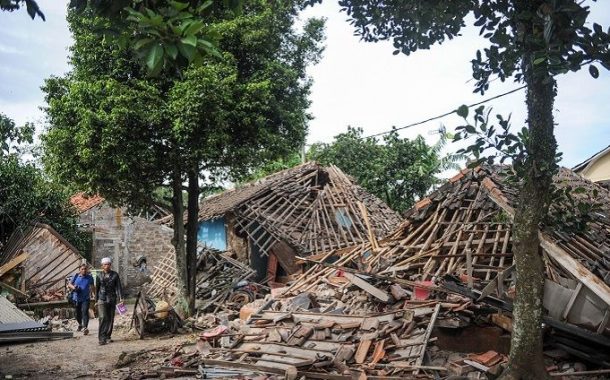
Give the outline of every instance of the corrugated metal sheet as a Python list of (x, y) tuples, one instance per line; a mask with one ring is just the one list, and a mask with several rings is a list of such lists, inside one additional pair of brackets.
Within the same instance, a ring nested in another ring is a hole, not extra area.
[(3, 296), (0, 296), (0, 324), (19, 323), (24, 322), (33, 321), (33, 319), (19, 309), (11, 302)]

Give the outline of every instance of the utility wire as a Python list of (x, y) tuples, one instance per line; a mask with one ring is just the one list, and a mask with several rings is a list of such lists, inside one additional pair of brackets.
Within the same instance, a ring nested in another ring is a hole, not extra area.
[[(417, 122), (404, 126), (387, 131), (381, 132), (367, 136), (362, 138), (370, 138), (379, 136), (387, 134), (393, 131), (397, 131), (402, 130), (416, 126), (435, 120), (445, 117), (457, 112), (457, 109), (452, 110), (452, 111)], [(528, 87), (525, 85), (509, 91), (490, 98), (484, 100), (479, 102), (468, 105), (469, 108), (477, 106), (499, 98), (513, 93)]]

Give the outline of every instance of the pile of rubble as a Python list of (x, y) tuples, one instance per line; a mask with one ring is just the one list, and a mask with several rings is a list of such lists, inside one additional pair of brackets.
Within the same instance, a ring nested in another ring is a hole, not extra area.
[[(130, 364), (129, 378), (199, 376), (204, 378), (283, 379), (349, 379), (356, 378), (379, 379), (428, 378), (455, 375), (478, 379), (495, 378), (507, 365), (507, 345), (500, 344), (487, 333), (479, 334), (480, 343), (467, 341), (477, 338), (469, 337), (462, 340), (457, 332), (472, 325), (484, 332), (486, 328), (498, 331), (492, 320), (499, 313), (497, 309), (485, 303), (477, 303), (467, 297), (450, 291), (441, 284), (417, 289), (419, 300), (393, 298), (384, 303), (352, 282), (340, 290), (327, 288), (324, 292), (302, 293), (295, 297), (271, 298), (256, 303), (256, 311), (229, 322), (227, 314), (201, 316), (200, 326), (206, 325), (210, 328), (197, 334), (197, 339), (172, 350), (154, 355), (150, 352), (146, 353), (147, 366)], [(548, 371), (557, 374), (585, 374), (602, 376), (610, 372), (592, 364), (587, 368), (582, 361), (575, 360), (568, 350), (549, 340), (545, 347), (545, 362)], [(407, 290), (392, 283), (393, 293), (399, 295)], [(360, 303), (368, 305), (364, 310), (356, 308)], [(508, 341), (508, 330), (500, 334)], [(253, 309), (248, 304), (244, 309)], [(553, 335), (553, 340), (561, 335)]]
[[(272, 298), (242, 307), (239, 320), (215, 317), (193, 345), (181, 347), (160, 364), (158, 375), (182, 374), (210, 378), (261, 377), (342, 379), (361, 378), (405, 378), (456, 375), (482, 379), (495, 377), (505, 368), (510, 342), (515, 282), (512, 223), (516, 194), (491, 167), (463, 171), (407, 212), (405, 222), (382, 241), (369, 233), (369, 242), (296, 259), (311, 266), (299, 278), (283, 288), (271, 289)], [(544, 335), (545, 366), (552, 375), (596, 375), (602, 377), (610, 374), (610, 340), (608, 336), (610, 316), (610, 245), (610, 193), (591, 184), (563, 168), (556, 179), (557, 186), (584, 187), (585, 195), (604, 206), (592, 218), (588, 232), (570, 233), (548, 227), (540, 229), (540, 250), (545, 264)], [(212, 283), (214, 275), (224, 279), (212, 264), (211, 275), (204, 278), (217, 293), (203, 287), (201, 296), (207, 298), (205, 311), (229, 312), (231, 308), (224, 306), (230, 292), (229, 287)], [(224, 284), (235, 283), (239, 276), (234, 275)]]
[[(255, 276), (256, 272), (246, 265), (230, 257), (230, 252), (221, 252), (211, 248), (206, 248), (199, 253), (197, 266), (196, 295), (197, 299), (196, 308), (200, 314), (208, 312), (215, 313), (221, 311), (237, 313), (243, 305), (261, 297), (260, 291), (267, 288), (260, 284), (252, 283), (251, 279)], [(177, 294), (176, 283), (175, 257), (168, 255), (155, 269), (152, 275), (152, 281), (147, 289), (147, 293), (150, 297), (160, 299), (168, 298), (171, 302)]]

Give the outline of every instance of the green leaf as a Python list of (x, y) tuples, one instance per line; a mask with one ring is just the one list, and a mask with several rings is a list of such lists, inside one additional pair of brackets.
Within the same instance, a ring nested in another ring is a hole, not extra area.
[(546, 61), (546, 57), (542, 57), (535, 59), (533, 62), (534, 65), (537, 65), (542, 63)]
[(188, 8), (189, 4), (176, 1), (171, 1), (169, 2), (173, 8), (179, 11), (181, 11), (187, 8)]
[(181, 39), (181, 42), (184, 44), (189, 45), (193, 47), (196, 47), (197, 45), (197, 40), (196, 36), (192, 35), (188, 35)]
[(164, 51), (162, 45), (156, 44), (149, 50), (146, 61), (147, 66), (150, 72), (158, 72), (159, 69), (162, 62), (163, 56)]
[(178, 43), (178, 49), (181, 55), (185, 57), (189, 62), (191, 62), (195, 54), (196, 50), (194, 46), (182, 43)]
[(468, 106), (464, 105), (461, 105), (456, 111), (458, 116), (462, 117), (463, 118), (467, 118), (469, 111), (469, 110)]
[(209, 0), (205, 2), (197, 8), (197, 12), (200, 13), (201, 13), (213, 4), (213, 1)]
[(193, 21), (184, 32), (184, 35), (195, 35), (201, 31), (205, 26), (205, 24), (201, 21)]
[(144, 38), (139, 40), (133, 45), (133, 49), (137, 51), (141, 49), (152, 42), (154, 41), (150, 38)]
[(178, 53), (178, 48), (173, 44), (168, 44), (164, 46), (165, 53), (166, 52), (174, 61), (177, 57)]
[(596, 66), (592, 65), (590, 65), (589, 68), (589, 72), (592, 77), (596, 79), (599, 77), (599, 72)]

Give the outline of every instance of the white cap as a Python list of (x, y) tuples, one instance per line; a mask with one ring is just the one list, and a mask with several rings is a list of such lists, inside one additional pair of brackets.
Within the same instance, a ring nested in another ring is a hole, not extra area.
[(102, 265), (105, 264), (111, 264), (112, 262), (111, 258), (107, 257), (105, 257), (101, 259), (101, 263)]

